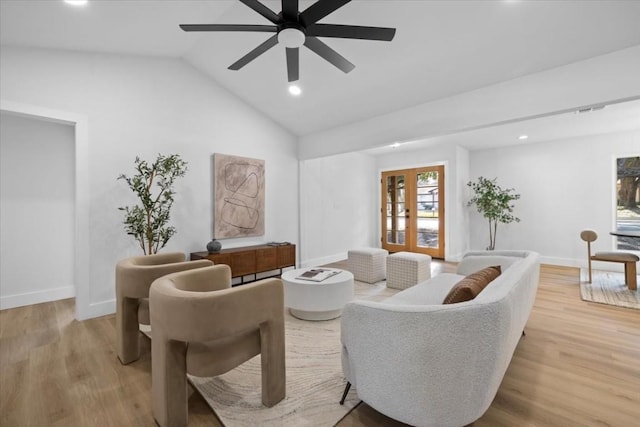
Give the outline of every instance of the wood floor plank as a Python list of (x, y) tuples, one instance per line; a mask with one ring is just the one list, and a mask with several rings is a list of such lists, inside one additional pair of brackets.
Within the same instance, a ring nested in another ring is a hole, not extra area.
[[(532, 313), (496, 397), (487, 412), (474, 423), (474, 427), (519, 426), (553, 427), (630, 426), (640, 418), (640, 311), (580, 301), (579, 270), (575, 268), (544, 265), (541, 269), (540, 285)], [(125, 366), (120, 364), (115, 354), (115, 316), (111, 315), (79, 322), (74, 318), (74, 301), (70, 299), (0, 311), (0, 426), (154, 426), (151, 404), (150, 343), (146, 337), (140, 336), (141, 359)], [(405, 425), (388, 418), (363, 403), (339, 422), (340, 427), (386, 426), (399, 427)], [(222, 426), (199, 394), (190, 388), (189, 403), (189, 426)], [(455, 271), (455, 264), (432, 260), (432, 275)]]

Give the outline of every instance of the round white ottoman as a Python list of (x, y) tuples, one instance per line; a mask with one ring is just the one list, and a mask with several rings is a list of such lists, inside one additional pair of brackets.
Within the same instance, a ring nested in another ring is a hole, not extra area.
[(319, 282), (297, 279), (297, 277), (310, 269), (298, 269), (284, 272), (281, 277), (284, 287), (284, 305), (289, 307), (292, 315), (302, 320), (327, 320), (339, 317), (345, 304), (353, 299), (354, 291), (354, 279), (353, 274), (345, 270), (331, 269), (340, 273)]

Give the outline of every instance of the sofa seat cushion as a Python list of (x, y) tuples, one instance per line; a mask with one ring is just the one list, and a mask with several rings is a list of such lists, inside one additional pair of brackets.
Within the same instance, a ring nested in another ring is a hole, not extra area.
[(384, 300), (386, 304), (400, 305), (440, 305), (452, 286), (464, 278), (464, 276), (450, 273), (443, 273), (438, 275), (400, 292)]
[(465, 277), (453, 286), (443, 300), (441, 304), (451, 304), (468, 301), (473, 299), (493, 280), (501, 274), (501, 269), (500, 265), (484, 268)]

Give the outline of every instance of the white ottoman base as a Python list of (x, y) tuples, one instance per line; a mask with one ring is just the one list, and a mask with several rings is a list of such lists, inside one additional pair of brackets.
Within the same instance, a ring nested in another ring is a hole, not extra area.
[(302, 320), (318, 321), (334, 319), (340, 317), (342, 313), (342, 309), (323, 311), (309, 311), (301, 310), (290, 308), (289, 310), (292, 316)]

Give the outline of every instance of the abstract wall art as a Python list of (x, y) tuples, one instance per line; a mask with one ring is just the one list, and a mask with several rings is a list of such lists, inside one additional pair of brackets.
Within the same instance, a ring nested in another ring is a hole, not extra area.
[(265, 179), (265, 160), (254, 159), (216, 153), (214, 157), (214, 235), (216, 239), (264, 235)]

